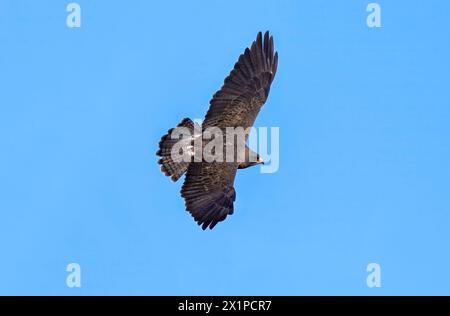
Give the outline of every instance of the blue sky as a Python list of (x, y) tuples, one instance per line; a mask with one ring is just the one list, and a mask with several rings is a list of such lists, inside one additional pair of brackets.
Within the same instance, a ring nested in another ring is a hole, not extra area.
[[(450, 229), (450, 97), (449, 92), (450, 56), (448, 1), (377, 1), (382, 7), (382, 28), (368, 28), (366, 22), (368, 1), (91, 1), (81, 0), (81, 28), (71, 29), (66, 26), (66, 1), (0, 1), (0, 294), (91, 295), (110, 294), (167, 295), (348, 295), (450, 294)], [(213, 93), (219, 88), (240, 53), (249, 45), (258, 31), (271, 30), (280, 56), (278, 72), (268, 100), (255, 125), (280, 127), (280, 168), (275, 174), (261, 174), (257, 167), (239, 171), (235, 184), (237, 195), (235, 214), (211, 231), (201, 231), (186, 211), (178, 192), (182, 183), (172, 183), (160, 173), (155, 154), (160, 136), (184, 117), (202, 118)], [(73, 261), (81, 265), (81, 288), (68, 288), (66, 266)], [(381, 288), (368, 288), (366, 266), (373, 261), (381, 266)]]

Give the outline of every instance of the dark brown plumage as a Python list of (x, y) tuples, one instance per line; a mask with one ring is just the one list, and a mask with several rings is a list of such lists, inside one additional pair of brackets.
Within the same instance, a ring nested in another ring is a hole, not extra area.
[[(274, 52), (273, 38), (266, 32), (263, 39), (261, 31), (254, 42), (239, 58), (220, 90), (214, 94), (208, 111), (202, 124), (203, 131), (209, 127), (217, 127), (223, 130), (228, 127), (240, 127), (247, 128), (253, 126), (256, 117), (269, 94), (271, 84), (275, 76), (278, 62), (278, 54)], [(186, 171), (186, 177), (180, 193), (185, 200), (186, 208), (203, 229), (212, 228), (219, 222), (223, 220), (234, 211), (233, 205), (236, 195), (233, 185), (237, 169), (248, 167), (236, 162), (173, 162), (170, 157), (170, 150), (173, 144), (169, 137), (170, 132), (161, 139), (160, 148), (156, 155), (163, 157), (159, 160), (162, 171), (175, 181)], [(185, 119), (179, 124), (194, 127), (192, 120)]]

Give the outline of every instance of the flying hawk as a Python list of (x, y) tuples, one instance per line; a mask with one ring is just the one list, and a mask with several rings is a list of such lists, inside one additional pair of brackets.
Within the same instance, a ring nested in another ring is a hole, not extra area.
[[(171, 156), (174, 144), (180, 140), (171, 138), (174, 129), (170, 129), (161, 139), (157, 156), (161, 157), (158, 162), (161, 166), (161, 171), (175, 182), (186, 172), (186, 176), (181, 191), (181, 195), (185, 201), (186, 209), (203, 229), (214, 228), (217, 223), (222, 221), (234, 211), (233, 205), (236, 195), (233, 185), (237, 170), (263, 163), (262, 159), (245, 145), (241, 147), (236, 144), (234, 148), (245, 148), (245, 161), (216, 161), (208, 162), (204, 160), (175, 161)], [(255, 41), (240, 56), (220, 90), (214, 94), (211, 100), (209, 109), (199, 131), (204, 131), (209, 127), (216, 127), (223, 131), (228, 127), (242, 127), (246, 129), (252, 126), (262, 106), (267, 100), (272, 82), (277, 71), (278, 53), (274, 52), (273, 37), (267, 32), (263, 35), (259, 32)], [(187, 129), (193, 132), (199, 125), (186, 117), (177, 127)], [(188, 139), (188, 146), (182, 149), (192, 148), (194, 136)], [(248, 157), (256, 155), (256, 160), (251, 161)], [(244, 142), (246, 142), (248, 134), (246, 134)], [(191, 150), (190, 155), (194, 155)]]

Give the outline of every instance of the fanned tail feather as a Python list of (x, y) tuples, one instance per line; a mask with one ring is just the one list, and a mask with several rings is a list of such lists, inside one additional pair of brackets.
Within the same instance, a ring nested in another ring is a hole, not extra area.
[[(156, 153), (157, 156), (161, 157), (158, 161), (158, 163), (161, 167), (161, 171), (167, 176), (171, 178), (173, 181), (177, 181), (187, 170), (190, 162), (182, 160), (178, 161), (174, 161), (172, 157), (172, 152), (173, 146), (181, 139), (172, 138), (172, 133), (174, 130), (172, 127), (161, 139), (159, 143), (159, 149)], [(194, 122), (188, 118), (184, 118), (177, 126), (177, 128), (181, 127), (188, 128), (191, 134), (194, 135)], [(187, 151), (190, 149), (186, 147), (192, 145), (192, 138), (192, 137), (185, 142), (186, 146), (182, 149)]]

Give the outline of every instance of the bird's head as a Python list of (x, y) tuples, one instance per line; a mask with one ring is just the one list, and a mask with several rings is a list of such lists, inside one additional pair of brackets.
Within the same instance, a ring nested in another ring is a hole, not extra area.
[(243, 169), (260, 164), (264, 164), (262, 157), (257, 154), (256, 156), (256, 160), (252, 161), (247, 161), (240, 163), (238, 167), (239, 169)]
[(258, 153), (257, 157), (256, 164), (264, 164), (264, 161), (260, 155)]

